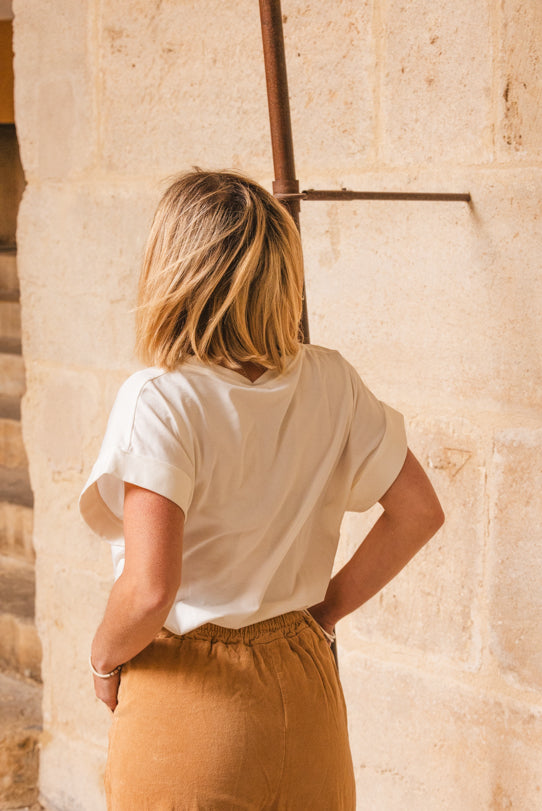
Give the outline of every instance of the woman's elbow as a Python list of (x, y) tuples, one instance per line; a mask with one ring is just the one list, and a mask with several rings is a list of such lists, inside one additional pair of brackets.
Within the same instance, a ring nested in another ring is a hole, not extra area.
[(445, 522), (445, 514), (441, 504), (437, 498), (437, 502), (434, 508), (433, 513), (433, 535), (442, 527)]
[(445, 514), (438, 498), (435, 496), (420, 506), (418, 521), (424, 528), (427, 539), (432, 538), (443, 525), (445, 521)]
[(162, 613), (169, 610), (174, 601), (177, 592), (178, 586), (176, 582), (164, 580), (154, 582), (149, 581), (148, 577), (144, 578), (131, 576), (126, 570), (121, 576), (123, 580), (123, 584), (129, 596), (129, 602), (137, 613), (148, 615), (151, 614)]

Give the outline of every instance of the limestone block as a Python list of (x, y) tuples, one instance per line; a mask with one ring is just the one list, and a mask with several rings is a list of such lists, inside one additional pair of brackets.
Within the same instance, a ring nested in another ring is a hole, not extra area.
[(19, 420), (15, 420), (4, 418), (0, 415), (0, 465), (13, 468), (22, 467), (26, 464), (26, 453), (22, 439), (21, 424)]
[[(19, 212), (19, 236), (22, 245), (18, 258), (21, 292), (23, 343), (26, 360), (47, 359), (59, 365), (73, 365), (105, 368), (118, 367), (131, 358), (134, 338), (133, 312), (142, 253), (159, 193), (158, 189), (108, 186), (56, 187), (51, 186), (28, 189)], [(61, 331), (58, 327), (59, 323), (66, 325)]]
[(542, 58), (542, 8), (537, 0), (505, 0), (503, 7), (503, 40), (502, 45), (500, 87), (500, 129), (498, 141), (499, 153), (505, 157), (516, 155), (521, 158), (538, 157), (542, 154), (542, 113), (540, 107), (540, 96), (542, 92), (542, 80), (540, 72), (540, 65)]
[[(482, 563), (485, 540), (485, 485), (486, 466), (483, 448), (483, 440), (472, 426), (458, 420), (448, 421), (421, 417), (408, 423), (409, 445), (431, 478), (446, 515), (446, 524), (391, 582), (352, 615), (351, 626), (362, 639), (381, 640), (409, 651), (417, 650), (453, 665), (475, 670), (479, 667), (481, 655), (482, 596), (480, 590), (483, 579)], [(351, 555), (365, 536), (365, 528), (358, 530), (355, 521), (350, 519)]]
[(0, 561), (0, 664), (3, 670), (7, 669), (33, 679), (40, 680), (41, 647), (34, 623), (34, 570), (31, 564), (1, 556)]
[(16, 228), (17, 210), (24, 188), (24, 176), (19, 154), (16, 130), (12, 125), (0, 125), (0, 244), (2, 248), (7, 247), (14, 248), (16, 241)]
[(39, 757), (38, 744), (40, 736), (41, 722), (40, 702), (41, 692), (37, 685), (0, 674), (0, 808), (21, 809), (37, 799), (36, 783), (38, 774)]
[(68, 369), (33, 365), (30, 371), (28, 388), (23, 403), (23, 426), (32, 466), (32, 471), (36, 478), (43, 477), (45, 486), (47, 480), (57, 481), (68, 478), (75, 472), (82, 474), (86, 449), (96, 421), (101, 414), (103, 384), (95, 373), (75, 371)]
[(36, 506), (34, 541), (37, 554), (45, 561), (54, 562), (60, 559), (68, 567), (96, 574), (108, 579), (112, 578), (112, 563), (109, 543), (92, 534), (79, 515), (78, 498), (86, 476), (75, 476), (56, 481), (52, 486), (47, 487), (42, 482), (38, 488), (41, 494)]
[(0, 298), (0, 336), (5, 337), (12, 338), (20, 340), (21, 335), (20, 316), (20, 306), (18, 302), (12, 301), (5, 301)]
[(16, 250), (1, 252), (0, 255), (0, 290), (4, 291), (5, 290), (13, 291), (18, 289), (18, 282), (16, 258)]
[(340, 348), (379, 396), (399, 406), (407, 402), (423, 413), (462, 409), (462, 414), (507, 407), (538, 410), (542, 395), (542, 328), (539, 316), (542, 298), (542, 277), (539, 270), (542, 236), (538, 222), (542, 180), (540, 169), (452, 174), (445, 178), (444, 173), (341, 175), (343, 184), (351, 188), (471, 190), (474, 206), (459, 203), (377, 202), (324, 204), (314, 202), (303, 207), (302, 222), (311, 341)]
[(29, 387), (23, 403), (23, 423), (28, 450), (31, 478), (36, 495), (35, 546), (39, 556), (64, 560), (70, 566), (109, 576), (111, 572), (111, 558), (108, 544), (92, 535), (80, 517), (78, 509), (78, 498), (95, 462), (103, 439), (110, 410), (121, 382), (129, 375), (127, 371), (106, 372), (75, 370), (31, 363), (28, 372)]
[(375, 155), (373, 74), (375, 67), (375, 53), (372, 35), (371, 4), (366, 1), (342, 0), (331, 5), (324, 3), (283, 3), (284, 33), (297, 172), (303, 188), (314, 187), (317, 175), (326, 171), (337, 171), (359, 166), (373, 159)]
[(0, 502), (0, 553), (9, 556), (33, 562), (34, 558), (34, 553), (32, 536), (33, 526), (33, 513), (32, 508), (6, 502)]
[(491, 98), (492, 78), (492, 43), (488, 4), (480, 0), (458, 0), (452, 4), (435, 3), (430, 0), (415, 0), (406, 4), (400, 0), (390, 0), (385, 6), (382, 23), (382, 90), (381, 105), (382, 159), (390, 165), (454, 162), (469, 163), (484, 162), (492, 156)]
[(542, 632), (540, 618), (542, 614), (542, 590), (540, 584), (540, 573), (542, 565), (542, 535), (541, 531), (542, 499), (540, 484), (542, 477), (542, 429), (535, 431), (517, 429), (499, 432), (495, 438), (493, 473), (490, 483), (491, 503), (491, 593), (490, 612), (492, 632), (491, 651), (503, 673), (514, 682), (540, 690), (542, 686)]
[(103, 746), (109, 715), (94, 694), (92, 675), (89, 670), (88, 661), (92, 639), (103, 615), (111, 585), (111, 578), (105, 579), (88, 571), (81, 571), (64, 562), (58, 563), (49, 558), (44, 560), (38, 555), (37, 570), (40, 586), (36, 601), (36, 621), (43, 647), (42, 676), (44, 687), (44, 723), (47, 729), (56, 729), (73, 738), (87, 738)]
[(10, 339), (0, 339), (0, 390), (4, 396), (15, 397), (20, 397), (24, 394), (25, 388), (25, 374), (23, 358), (20, 353), (20, 345), (18, 346)]
[(85, 170), (93, 163), (95, 156), (94, 55), (91, 50), (93, 17), (93, 3), (87, 0), (74, 4), (68, 0), (61, 0), (51, 5), (14, 2), (15, 98), (16, 120), (22, 160), (27, 179), (37, 175), (41, 178), (60, 179)]
[(40, 754), (40, 800), (47, 809), (60, 809), (64, 811), (106, 811), (106, 806), (103, 785), (103, 777), (105, 765), (105, 755), (103, 747), (96, 747), (81, 739), (64, 736), (57, 731), (51, 732), (46, 731)]
[(540, 782), (542, 778), (542, 716), (539, 707), (504, 701), (461, 686), (441, 673), (432, 676), (400, 665), (365, 658), (359, 653), (340, 652), (341, 678), (346, 698), (357, 787), (358, 809), (433, 811), (438, 808), (448, 811), (477, 811), (481, 809), (514, 808), (536, 811), (540, 804)]
[(258, 5), (245, 0), (234, 4), (166, 1), (159, 4), (150, 4), (141, 0), (116, 0), (101, 6), (99, 14), (99, 44), (102, 61), (104, 136), (103, 157), (107, 169), (121, 172), (157, 174), (171, 173), (195, 164), (208, 168), (238, 167), (249, 171), (263, 162), (270, 163), (270, 144)]
[(0, 501), (22, 506), (29, 507), (33, 507), (33, 495), (26, 466), (21, 468), (9, 467), (0, 466)]

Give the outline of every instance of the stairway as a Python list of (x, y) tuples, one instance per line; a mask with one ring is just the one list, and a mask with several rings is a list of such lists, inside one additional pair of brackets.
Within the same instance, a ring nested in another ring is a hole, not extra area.
[(38, 749), (41, 726), (41, 687), (40, 674), (41, 648), (34, 621), (35, 577), (32, 538), (32, 513), (33, 497), (29, 481), (27, 461), (21, 434), (20, 403), (25, 384), (24, 367), (21, 351), (20, 309), (15, 249), (3, 246), (0, 250), (0, 809), (37, 809)]

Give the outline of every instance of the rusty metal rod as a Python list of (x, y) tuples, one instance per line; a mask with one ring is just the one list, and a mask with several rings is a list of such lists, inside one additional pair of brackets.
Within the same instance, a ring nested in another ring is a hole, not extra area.
[(342, 201), (365, 200), (397, 200), (420, 201), (454, 201), (471, 202), (471, 195), (467, 193), (436, 193), (414, 192), (385, 192), (341, 190), (318, 190), (310, 189), (295, 193), (274, 195), (282, 202), (293, 199), (308, 201)]
[[(300, 227), (299, 183), (296, 176), (288, 88), (281, 7), (280, 0), (259, 0), (269, 115), (273, 159), (275, 178), (273, 185), (273, 192), (291, 214), (299, 231)], [(304, 343), (310, 343), (305, 283), (303, 287), (303, 310), (301, 323)]]
[[(274, 194), (290, 212), (299, 231), (300, 229), (299, 214), (300, 210), (299, 191), (299, 184), (296, 177), (288, 89), (281, 7), (280, 0), (259, 0), (260, 12), (271, 136), (275, 179), (273, 186)], [(305, 283), (303, 283), (303, 307), (301, 324), (304, 343), (310, 343), (308, 316)], [(335, 640), (331, 647), (338, 668), (338, 654)], [(281, 195), (293, 195), (289, 198), (281, 199)]]

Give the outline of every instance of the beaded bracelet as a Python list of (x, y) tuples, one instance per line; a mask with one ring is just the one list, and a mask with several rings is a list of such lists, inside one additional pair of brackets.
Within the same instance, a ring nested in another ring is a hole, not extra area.
[(308, 609), (303, 609), (304, 613), (310, 616), (324, 634), (329, 642), (332, 644), (336, 641), (336, 635), (335, 631), (329, 632), (325, 630), (322, 626), (313, 616)]
[(89, 656), (89, 664), (91, 672), (96, 676), (105, 679), (110, 678), (120, 672), (122, 668), (122, 664), (118, 665), (115, 669), (108, 673), (104, 674), (98, 672), (94, 667), (91, 660), (91, 656)]
[(336, 635), (335, 631), (331, 632), (326, 631), (320, 624), (320, 628), (326, 637), (329, 642), (332, 643), (336, 641)]

